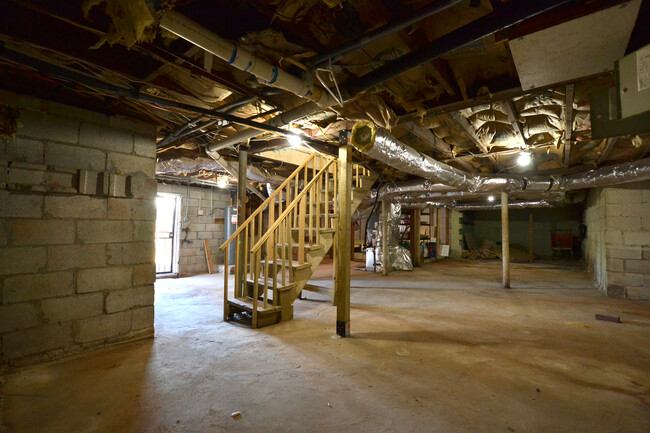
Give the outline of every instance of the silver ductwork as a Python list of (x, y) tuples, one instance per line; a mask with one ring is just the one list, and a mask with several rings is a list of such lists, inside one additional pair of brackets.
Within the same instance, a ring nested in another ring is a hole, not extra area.
[(353, 146), (363, 153), (388, 165), (408, 173), (419, 176), (428, 180), (463, 189), (469, 189), (472, 185), (472, 176), (448, 165), (440, 162), (406, 145), (395, 138), (389, 133), (382, 129), (377, 128), (372, 122), (362, 121), (354, 125), (351, 136), (351, 142)]
[[(523, 191), (540, 193), (553, 192), (607, 186), (650, 179), (650, 158), (571, 175), (557, 176), (530, 176), (513, 174), (502, 176), (470, 175), (427, 156), (401, 142), (387, 132), (378, 128), (370, 122), (363, 121), (355, 124), (351, 138), (352, 145), (360, 151), (375, 159), (400, 170), (424, 178), (421, 180), (396, 183), (379, 192), (379, 199), (388, 199), (407, 196), (415, 194), (453, 192), (460, 193), (464, 191), (472, 194)], [(377, 191), (371, 198), (377, 197)]]

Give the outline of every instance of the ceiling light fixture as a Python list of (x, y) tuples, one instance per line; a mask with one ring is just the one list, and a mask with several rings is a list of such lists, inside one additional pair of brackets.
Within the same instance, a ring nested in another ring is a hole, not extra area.
[(292, 147), (294, 147), (298, 146), (302, 143), (302, 139), (300, 137), (293, 135), (291, 135), (287, 137), (287, 140)]
[(217, 187), (221, 188), (225, 188), (228, 186), (229, 182), (228, 176), (223, 175), (217, 177)]
[(529, 165), (532, 161), (532, 156), (530, 152), (528, 151), (522, 151), (518, 157), (517, 160), (517, 164), (520, 166), (525, 167)]
[(487, 197), (487, 200), (490, 202), (494, 202), (495, 198), (493, 195), (491, 195)]

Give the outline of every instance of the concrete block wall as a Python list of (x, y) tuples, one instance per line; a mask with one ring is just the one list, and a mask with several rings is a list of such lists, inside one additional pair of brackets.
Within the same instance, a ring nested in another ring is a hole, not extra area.
[(587, 241), (584, 247), (586, 260), (599, 288), (610, 296), (634, 299), (650, 299), (650, 182), (591, 190), (589, 194), (584, 219), (587, 229)]
[(156, 130), (150, 126), (8, 92), (0, 92), (0, 104), (19, 108), (21, 126), (15, 137), (0, 142), (0, 362), (4, 365), (42, 359), (49, 359), (113, 343), (153, 336), (154, 231), (156, 182), (154, 178)]
[[(183, 276), (199, 274), (208, 272), (204, 248), (204, 240), (208, 240), (212, 259), (214, 265), (223, 264), (223, 252), (219, 248), (225, 240), (224, 233), (225, 211), (230, 202), (231, 196), (228, 189), (181, 185), (174, 185), (158, 183), (158, 193), (173, 193), (181, 196), (181, 229), (179, 235), (179, 275)], [(203, 215), (199, 215), (199, 209), (203, 211)]]

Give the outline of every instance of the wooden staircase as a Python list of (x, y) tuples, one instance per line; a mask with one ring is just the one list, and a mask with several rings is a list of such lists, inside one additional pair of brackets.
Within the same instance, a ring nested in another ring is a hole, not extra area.
[[(337, 196), (339, 164), (336, 158), (313, 154), (288, 177), (265, 202), (256, 209), (221, 246), (227, 258), (230, 243), (234, 240), (236, 247), (235, 282), (231, 291), (228, 286), (228, 272), (224, 276), (224, 320), (228, 320), (236, 313), (245, 313), (251, 316), (253, 328), (266, 326), (291, 319), (293, 315), (293, 303), (305, 286), (313, 272), (334, 244), (339, 206)], [(377, 176), (361, 166), (353, 165), (351, 212), (355, 210), (370, 190)]]

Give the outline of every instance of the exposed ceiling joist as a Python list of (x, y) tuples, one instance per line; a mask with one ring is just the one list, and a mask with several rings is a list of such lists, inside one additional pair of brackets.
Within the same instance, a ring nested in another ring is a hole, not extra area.
[(605, 147), (600, 155), (596, 161), (596, 165), (600, 165), (602, 162), (606, 160), (610, 153), (613, 148), (618, 141), (618, 137), (611, 137), (607, 139)]
[(574, 112), (573, 108), (574, 94), (575, 89), (573, 84), (569, 84), (566, 86), (565, 101), (565, 129), (564, 152), (563, 168), (568, 168), (570, 161), (571, 146), (573, 138), (573, 132)]
[(487, 146), (482, 141), (478, 136), (472, 125), (469, 122), (467, 118), (462, 115), (458, 112), (450, 113), (450, 115), (454, 120), (462, 129), (470, 139), (483, 153), (483, 154), (488, 155), (489, 160), (499, 169), (503, 168), (497, 160), (493, 155), (489, 155), (489, 150)]
[(450, 146), (442, 140), (438, 139), (431, 131), (423, 128), (419, 126), (412, 122), (409, 122), (399, 125), (419, 138), (431, 149), (441, 153), (446, 157), (450, 157), (453, 156), (452, 151)]
[(524, 139), (523, 132), (520, 124), (517, 119), (517, 111), (512, 100), (507, 100), (501, 104), (508, 117), (509, 121), (513, 128), (515, 138), (518, 147), (522, 149), (527, 147), (526, 143)]

